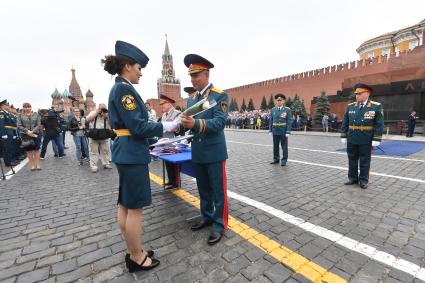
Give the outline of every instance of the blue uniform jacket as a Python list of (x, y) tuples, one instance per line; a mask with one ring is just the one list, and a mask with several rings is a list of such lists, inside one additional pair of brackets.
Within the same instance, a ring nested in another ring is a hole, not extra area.
[(212, 163), (228, 159), (224, 130), (228, 114), (228, 94), (212, 86), (212, 83), (202, 96), (198, 94), (188, 98), (187, 106), (189, 107), (196, 103), (205, 97), (208, 97), (216, 100), (217, 105), (210, 109), (196, 116), (194, 128), (191, 130), (194, 135), (191, 143), (192, 149), (192, 161), (196, 163)]
[(282, 108), (280, 111), (277, 106), (271, 109), (270, 118), (269, 129), (272, 133), (274, 135), (285, 135), (286, 133), (290, 134), (290, 132), (292, 125), (292, 115), (290, 107), (282, 106)]
[(372, 140), (381, 141), (383, 132), (384, 124), (383, 108), (380, 103), (369, 100), (367, 104), (360, 110), (357, 102), (348, 104), (343, 119), (341, 127), (341, 138), (347, 138), (348, 143), (357, 144), (367, 144), (372, 142)]
[(3, 136), (7, 135), (6, 128), (5, 129), (7, 116), (8, 115), (6, 111), (0, 110), (0, 139)]
[(148, 143), (148, 138), (155, 137), (161, 137), (163, 133), (163, 128), (161, 123), (148, 123), (148, 113), (143, 101), (133, 86), (121, 77), (116, 77), (115, 83), (110, 92), (108, 104), (110, 124), (113, 129), (128, 129), (132, 136), (118, 136), (114, 141), (112, 149), (112, 162), (119, 164), (148, 164), (150, 161), (150, 157)]

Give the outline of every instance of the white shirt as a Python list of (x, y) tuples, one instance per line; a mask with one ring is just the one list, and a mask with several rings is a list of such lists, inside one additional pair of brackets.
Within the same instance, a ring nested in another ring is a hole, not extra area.
[(201, 96), (203, 95), (206, 90), (211, 84), (210, 82), (206, 87), (205, 87), (199, 92)]

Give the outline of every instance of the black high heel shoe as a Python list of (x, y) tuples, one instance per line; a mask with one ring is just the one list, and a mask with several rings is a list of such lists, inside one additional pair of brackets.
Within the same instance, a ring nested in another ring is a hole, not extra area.
[[(128, 253), (126, 253), (125, 258), (125, 263), (128, 270), (129, 264), (130, 254)], [(152, 250), (147, 250), (146, 253), (147, 251), (147, 256), (151, 258), (154, 256), (154, 251)], [(142, 252), (143, 254), (143, 249)]]
[(145, 271), (150, 270), (158, 266), (159, 266), (160, 262), (159, 260), (152, 258), (151, 259), (152, 263), (148, 266), (143, 266), (148, 257), (149, 256), (145, 256), (145, 257), (140, 264), (139, 264), (131, 259), (132, 258), (129, 258), (128, 265), (128, 269), (130, 273), (133, 273), (139, 271)]

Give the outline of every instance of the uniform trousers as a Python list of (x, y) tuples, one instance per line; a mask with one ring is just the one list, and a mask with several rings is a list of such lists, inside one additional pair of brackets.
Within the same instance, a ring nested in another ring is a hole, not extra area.
[[(369, 179), (369, 174), (371, 159), (371, 150), (372, 148), (371, 143), (363, 144), (355, 144), (348, 142), (347, 145), (347, 151), (349, 162), (348, 180), (353, 181), (357, 181), (364, 184), (367, 184)], [(360, 175), (358, 170), (360, 166)]]
[(227, 183), (225, 164), (225, 160), (217, 162), (204, 164), (198, 163), (192, 163), (196, 174), (197, 185), (200, 197), (200, 202), (201, 214), (205, 222), (212, 223), (212, 230), (221, 233), (227, 229), (228, 219)]
[(285, 134), (283, 135), (273, 135), (273, 160), (275, 161), (279, 161), (279, 145), (281, 146), (282, 150), (282, 162), (287, 162), (288, 156), (288, 147), (286, 135)]

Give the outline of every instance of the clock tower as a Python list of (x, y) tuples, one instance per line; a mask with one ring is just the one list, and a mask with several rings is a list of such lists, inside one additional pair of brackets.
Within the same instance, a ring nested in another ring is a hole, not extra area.
[(163, 67), (161, 73), (161, 78), (159, 78), (157, 82), (158, 98), (159, 98), (161, 94), (165, 95), (171, 98), (176, 101), (179, 101), (181, 98), (181, 94), (180, 81), (175, 76), (175, 71), (173, 67), (173, 57), (170, 52), (168, 44), (167, 35), (166, 36), (165, 49), (162, 58), (162, 65)]

